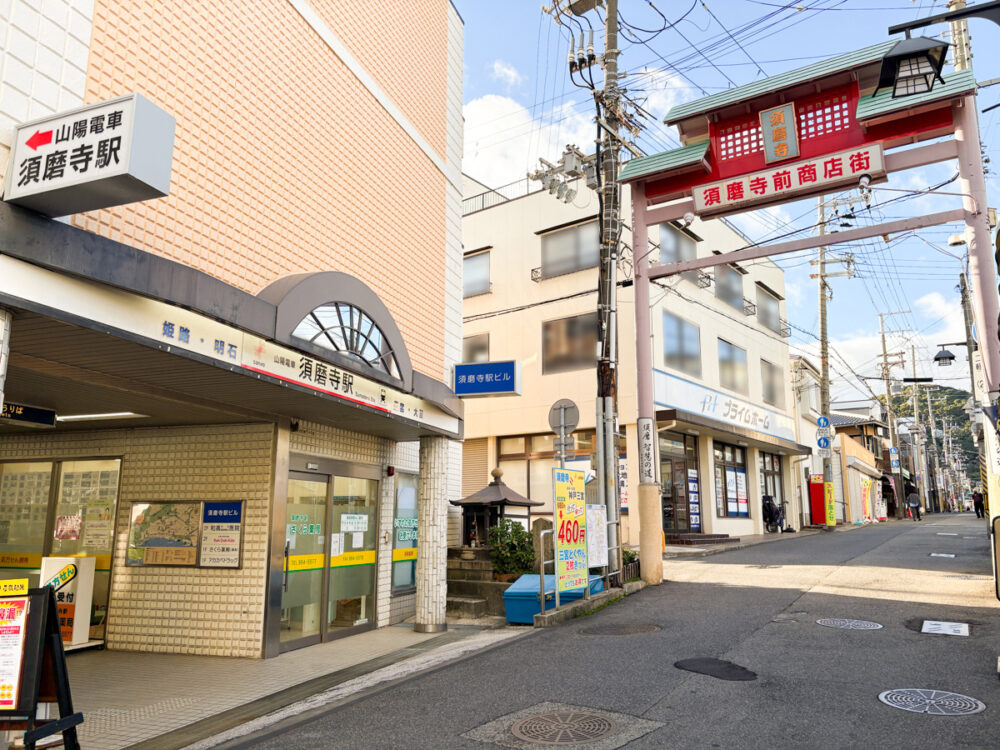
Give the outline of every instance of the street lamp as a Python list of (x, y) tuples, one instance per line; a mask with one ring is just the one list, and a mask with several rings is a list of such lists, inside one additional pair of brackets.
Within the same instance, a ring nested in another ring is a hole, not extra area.
[(881, 89), (892, 87), (892, 98), (931, 91), (936, 80), (944, 81), (941, 73), (949, 44), (924, 37), (911, 38), (907, 37), (895, 44), (883, 58), (879, 81), (873, 96)]
[(956, 356), (942, 345), (941, 349), (934, 357), (934, 362), (941, 366), (952, 366)]

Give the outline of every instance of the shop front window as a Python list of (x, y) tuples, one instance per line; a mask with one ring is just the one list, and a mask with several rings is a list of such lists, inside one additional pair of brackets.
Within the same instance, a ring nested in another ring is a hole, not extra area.
[(663, 529), (665, 533), (677, 533), (701, 531), (700, 480), (697, 458), (697, 437), (671, 432), (661, 432), (659, 436), (660, 472), (661, 480), (661, 508), (663, 516)]
[(745, 448), (716, 443), (714, 447), (714, 476), (716, 488), (716, 514), (720, 517), (750, 517), (746, 464), (746, 452)]
[(418, 533), (417, 518), (417, 503), (418, 475), (398, 473), (396, 477), (396, 493), (394, 513), (392, 584), (393, 594), (414, 589), (416, 585), (415, 578)]
[(761, 496), (767, 495), (771, 497), (776, 506), (780, 508), (783, 500), (781, 473), (781, 459), (779, 455), (761, 452), (759, 463), (759, 473)]

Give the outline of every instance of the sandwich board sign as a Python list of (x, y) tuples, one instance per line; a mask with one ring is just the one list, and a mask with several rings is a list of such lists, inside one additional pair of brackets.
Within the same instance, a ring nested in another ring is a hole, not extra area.
[(140, 94), (134, 93), (21, 124), (14, 129), (11, 152), (4, 185), (4, 201), (34, 210), (51, 218), (165, 196), (169, 191), (176, 119)]

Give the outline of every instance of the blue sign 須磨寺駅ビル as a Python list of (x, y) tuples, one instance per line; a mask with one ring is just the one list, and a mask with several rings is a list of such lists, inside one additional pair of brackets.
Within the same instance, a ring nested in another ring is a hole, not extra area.
[(455, 375), (454, 390), (457, 396), (521, 395), (521, 372), (520, 363), (515, 361), (501, 361), (499, 362), (471, 363), (459, 364), (455, 366)]

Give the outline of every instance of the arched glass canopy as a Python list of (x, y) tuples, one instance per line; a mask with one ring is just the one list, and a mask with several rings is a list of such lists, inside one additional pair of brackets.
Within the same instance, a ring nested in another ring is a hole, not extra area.
[(373, 369), (397, 379), (401, 378), (400, 370), (394, 353), (387, 339), (371, 317), (357, 306), (343, 302), (328, 302), (316, 308), (302, 319), (292, 332), (292, 336), (322, 348), (345, 355)]

